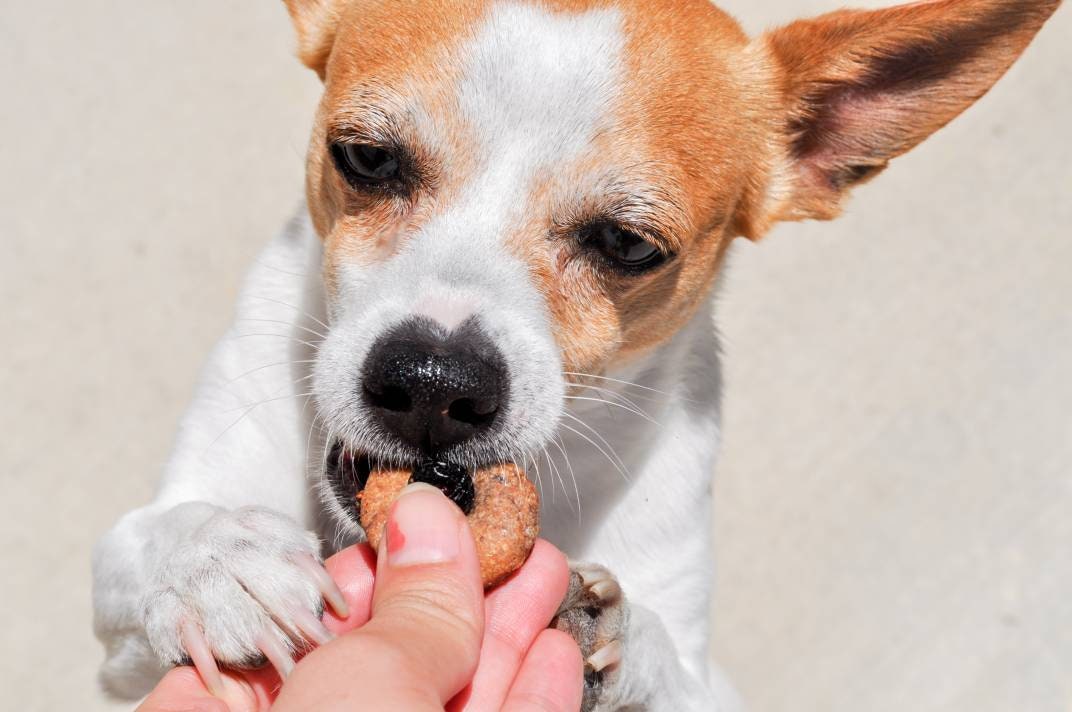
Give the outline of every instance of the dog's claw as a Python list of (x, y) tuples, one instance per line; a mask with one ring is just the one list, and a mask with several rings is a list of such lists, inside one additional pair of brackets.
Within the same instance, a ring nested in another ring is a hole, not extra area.
[(216, 697), (222, 697), (224, 690), (223, 679), (207, 641), (201, 629), (194, 623), (186, 620), (181, 627), (181, 638), (183, 647), (190, 658), (209, 692)]
[(592, 594), (596, 596), (601, 600), (613, 601), (621, 596), (621, 589), (617, 579), (610, 574), (606, 569), (600, 566), (589, 564), (579, 564), (574, 566), (574, 572), (579, 576), (584, 587)]
[(615, 579), (602, 579), (590, 585), (589, 592), (601, 602), (610, 603), (619, 599), (621, 595), (621, 587)]
[(285, 680), (294, 667), (295, 663), (289, 652), (270, 631), (266, 630), (256, 639), (255, 644), (277, 671), (281, 680)]
[(319, 645), (323, 645), (331, 641), (335, 637), (324, 625), (320, 620), (309, 611), (301, 607), (295, 607), (290, 612), (292, 619), (305, 638)]
[(620, 642), (616, 640), (609, 643), (592, 654), (585, 662), (587, 667), (591, 668), (594, 672), (600, 672), (607, 668), (620, 664), (622, 652), (622, 647)]
[(301, 555), (294, 560), (316, 583), (324, 598), (335, 612), (337, 616), (344, 619), (349, 617), (350, 613), (349, 608), (341, 591), (335, 582), (320, 563), (311, 556), (307, 555)]

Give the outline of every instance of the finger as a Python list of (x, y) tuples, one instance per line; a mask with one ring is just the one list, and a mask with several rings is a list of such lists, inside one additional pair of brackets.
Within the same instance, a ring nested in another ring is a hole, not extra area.
[(475, 546), (463, 513), (437, 489), (424, 485), (410, 485), (393, 504), (379, 552), (371, 619), (366, 625), (310, 653), (295, 670), (276, 703), (276, 710), (345, 709), (358, 705), (376, 709), (438, 710), (470, 680), (476, 667), (484, 621), (484, 598)]
[(337, 584), (343, 596), (349, 616), (341, 617), (331, 611), (325, 611), (323, 619), (326, 628), (336, 636), (364, 625), (369, 619), (375, 577), (376, 555), (368, 544), (359, 544), (340, 551), (328, 559), (325, 563), (326, 570)]
[(569, 580), (568, 564), (564, 555), (548, 542), (539, 539), (524, 566), (513, 576), (486, 596), (485, 604), (485, 629), (477, 671), (470, 686), (452, 700), (447, 709), (453, 712), (482, 712), (500, 709), (524, 657), (539, 634), (547, 628), (566, 592)]
[(485, 617), (484, 596), (475, 546), (465, 516), (437, 488), (412, 484), (393, 505), (378, 559), (377, 580), (373, 601), (373, 617), (366, 630), (396, 646), (411, 670), (422, 677), (414, 682), (435, 691), (440, 708), (469, 682), (476, 666)]
[(268, 709), (267, 701), (259, 695), (241, 678), (223, 673), (221, 681), (222, 689), (219, 696), (214, 696), (204, 685), (198, 672), (193, 667), (183, 666), (171, 670), (137, 708), (136, 712), (231, 712), (258, 712)]
[(502, 712), (574, 712), (580, 708), (583, 689), (583, 663), (581, 653), (575, 641), (566, 633), (551, 628), (539, 634), (525, 658), (502, 707)]

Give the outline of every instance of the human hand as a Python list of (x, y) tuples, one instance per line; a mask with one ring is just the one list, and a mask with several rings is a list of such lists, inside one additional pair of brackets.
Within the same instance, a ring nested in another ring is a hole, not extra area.
[(137, 712), (169, 712), (180, 709), (201, 712), (259, 712), (263, 710), (337, 710), (363, 708), (480, 712), (496, 710), (577, 710), (580, 704), (582, 665), (580, 655), (571, 637), (546, 628), (565, 592), (568, 574), (564, 556), (548, 543), (540, 540), (520, 572), (484, 597), (472, 538), (462, 513), (434, 488), (412, 487), (394, 505), (378, 561), (368, 545), (352, 547), (327, 560), (326, 568), (339, 585), (351, 612), (345, 620), (325, 612), (324, 625), (333, 639), (301, 660), (281, 688), (278, 675), (270, 669), (224, 672), (213, 697), (193, 668), (173, 669), (143, 703)]

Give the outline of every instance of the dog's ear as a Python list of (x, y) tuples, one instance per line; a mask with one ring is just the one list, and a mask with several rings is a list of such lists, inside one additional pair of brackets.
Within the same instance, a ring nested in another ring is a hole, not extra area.
[(298, 37), (298, 55), (302, 62), (315, 71), (323, 79), (328, 58), (333, 47), (337, 27), (347, 0), (284, 0)]
[(773, 65), (787, 149), (775, 171), (766, 221), (835, 217), (849, 188), (878, 174), (891, 159), (914, 147), (977, 100), (1003, 75), (1059, 4), (1060, 0), (933, 0), (873, 11), (839, 11), (776, 29), (758, 38)]

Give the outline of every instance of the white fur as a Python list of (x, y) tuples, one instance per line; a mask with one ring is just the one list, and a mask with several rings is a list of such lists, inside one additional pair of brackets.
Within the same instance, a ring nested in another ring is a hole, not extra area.
[[(504, 355), (510, 375), (510, 402), (500, 434), (486, 449), (523, 458), (543, 492), (543, 534), (572, 557), (604, 563), (616, 574), (636, 609), (624, 637), (623, 683), (614, 695), (615, 705), (642, 705), (651, 710), (730, 709), (707, 683), (707, 610), (710, 581), (710, 478), (717, 453), (719, 372), (710, 308), (705, 306), (675, 337), (625, 372), (605, 374), (638, 386), (601, 380), (602, 396), (619, 406), (565, 399), (566, 385), (543, 298), (521, 261), (503, 243), (525, 215), (534, 176), (561, 161), (582, 155), (611, 119), (608, 115), (623, 66), (621, 17), (613, 9), (570, 16), (516, 3), (500, 4), (459, 52), (458, 106), (478, 138), (477, 171), (462, 194), (406, 239), (400, 251), (375, 265), (341, 265), (336, 298), (327, 305), (319, 282), (321, 248), (304, 212), (267, 248), (249, 275), (232, 329), (212, 353), (154, 502), (124, 517), (97, 547), (94, 564), (96, 629), (109, 654), (101, 675), (109, 689), (130, 696), (144, 693), (162, 671), (155, 658), (176, 659), (180, 617), (201, 622), (220, 657), (233, 659), (248, 651), (270, 615), (286, 622), (286, 606), (297, 600), (311, 607), (311, 585), (288, 559), (313, 545), (304, 532), (313, 529), (342, 545), (360, 534), (327, 491), (312, 497), (305, 472), (320, 473), (325, 445), (337, 437), (356, 448), (388, 458), (399, 455), (396, 445), (376, 437), (358, 396), (361, 365), (373, 341), (392, 325), (418, 314), (434, 318), (449, 329), (475, 316)], [(275, 588), (250, 596), (250, 580), (277, 581)], [(311, 384), (321, 427), (312, 425)]]
[[(99, 542), (93, 555), (95, 628), (108, 653), (100, 675), (106, 689), (125, 698), (144, 695), (164, 670), (158, 660), (173, 661), (179, 645), (177, 628), (170, 627), (184, 614), (199, 622), (213, 611), (230, 610), (232, 615), (215, 617), (229, 622), (205, 634), (218, 639), (219, 651), (237, 660), (256, 653), (253, 640), (266, 612), (289, 621), (282, 599), (310, 602), (310, 581), (289, 562), (294, 555), (317, 551), (316, 540), (306, 533), (317, 526), (318, 511), (306, 485), (307, 456), (312, 408), (296, 395), (307, 390), (308, 363), (315, 350), (301, 341), (316, 342), (317, 312), (324, 302), (317, 274), (322, 250), (304, 217), (297, 218), (263, 252), (246, 280), (234, 323), (210, 356), (193, 402), (181, 424), (177, 442), (153, 502), (124, 516)], [(278, 595), (265, 595), (263, 606), (240, 588), (255, 581), (272, 581)]]

